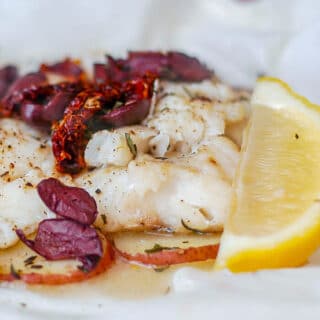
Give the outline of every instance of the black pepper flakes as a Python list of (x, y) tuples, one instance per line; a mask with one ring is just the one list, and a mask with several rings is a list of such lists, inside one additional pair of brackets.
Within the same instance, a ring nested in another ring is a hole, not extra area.
[(125, 138), (129, 149), (132, 154), (134, 159), (136, 158), (137, 154), (137, 148), (136, 144), (134, 144), (129, 133), (125, 133)]
[(26, 259), (24, 261), (25, 266), (27, 266), (33, 264), (34, 262), (37, 257), (38, 256), (31, 256)]
[(16, 279), (20, 279), (20, 274), (16, 270), (13, 265), (12, 263), (10, 266), (10, 274)]
[(30, 268), (35, 269), (40, 269), (44, 267), (41, 265), (31, 265)]
[(0, 177), (5, 177), (8, 173), (9, 175), (9, 171), (6, 171), (0, 175)]

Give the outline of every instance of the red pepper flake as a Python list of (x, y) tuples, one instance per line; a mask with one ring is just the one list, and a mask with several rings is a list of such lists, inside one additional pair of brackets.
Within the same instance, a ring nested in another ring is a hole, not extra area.
[(12, 277), (18, 280), (20, 279), (20, 275), (18, 271), (17, 271), (13, 265), (12, 263), (10, 266), (10, 273)]

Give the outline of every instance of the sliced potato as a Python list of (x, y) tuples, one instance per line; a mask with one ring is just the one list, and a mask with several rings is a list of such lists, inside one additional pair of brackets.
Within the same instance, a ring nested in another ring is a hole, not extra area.
[(85, 272), (81, 270), (81, 263), (77, 260), (71, 260), (49, 261), (37, 254), (21, 242), (9, 249), (1, 251), (0, 258), (0, 281), (8, 281), (21, 280), (29, 284), (40, 284), (55, 285), (79, 282), (97, 275), (105, 271), (112, 264), (114, 255), (112, 246), (108, 240), (103, 236), (101, 236), (104, 253), (100, 260), (94, 269), (89, 272)]
[(132, 262), (155, 266), (167, 266), (175, 264), (203, 261), (216, 258), (219, 246), (219, 235), (183, 235), (153, 234), (129, 233), (120, 233), (114, 237), (114, 242), (117, 254), (129, 261)]

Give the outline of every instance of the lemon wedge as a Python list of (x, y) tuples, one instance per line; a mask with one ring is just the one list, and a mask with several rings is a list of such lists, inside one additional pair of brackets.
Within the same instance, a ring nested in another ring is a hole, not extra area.
[(320, 107), (311, 103), (305, 98), (292, 91), (288, 85), (279, 79), (265, 77), (258, 80), (252, 99), (252, 116), (245, 133), (240, 162), (233, 186), (234, 194), (230, 212), (221, 241), (221, 245), (216, 262), (217, 268), (227, 268), (234, 272), (253, 271), (263, 269), (299, 266), (307, 262), (308, 258), (320, 245)]

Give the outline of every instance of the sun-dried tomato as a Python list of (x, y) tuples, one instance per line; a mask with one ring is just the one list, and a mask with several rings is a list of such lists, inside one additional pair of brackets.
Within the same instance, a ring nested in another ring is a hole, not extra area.
[(141, 78), (122, 83), (112, 83), (100, 86), (96, 89), (90, 89), (80, 92), (70, 104), (65, 111), (63, 119), (54, 127), (52, 138), (53, 151), (57, 164), (57, 169), (61, 172), (76, 173), (85, 167), (84, 153), (88, 140), (88, 135), (103, 128), (117, 127), (123, 125), (128, 125), (137, 123), (143, 120), (147, 115), (149, 111), (153, 89), (153, 84), (155, 79), (153, 75), (149, 74)]
[(53, 153), (56, 159), (57, 169), (61, 172), (76, 173), (85, 167), (84, 152), (88, 139), (88, 123), (98, 111), (102, 110), (103, 95), (100, 93), (91, 89), (87, 89), (87, 90), (80, 92), (71, 102), (66, 109), (62, 120), (54, 126), (52, 136), (52, 143)]
[[(1, 101), (0, 108), (0, 116), (17, 116), (29, 123), (39, 126), (51, 127), (53, 131), (52, 136), (53, 153), (56, 159), (57, 169), (61, 172), (76, 173), (85, 167), (84, 153), (90, 134), (105, 128), (125, 126), (140, 123), (149, 113), (153, 91), (153, 85), (156, 78), (186, 81), (199, 81), (210, 78), (213, 73), (204, 65), (200, 63), (197, 59), (178, 52), (171, 51), (167, 53), (155, 52), (129, 52), (127, 59), (116, 59), (107, 55), (108, 64), (94, 64), (94, 82), (90, 82), (80, 65), (77, 61), (69, 59), (50, 65), (43, 64), (40, 68), (40, 72), (29, 74), (14, 81)], [(50, 72), (64, 77), (68, 82), (61, 82), (56, 85), (49, 85), (46, 76)]]

